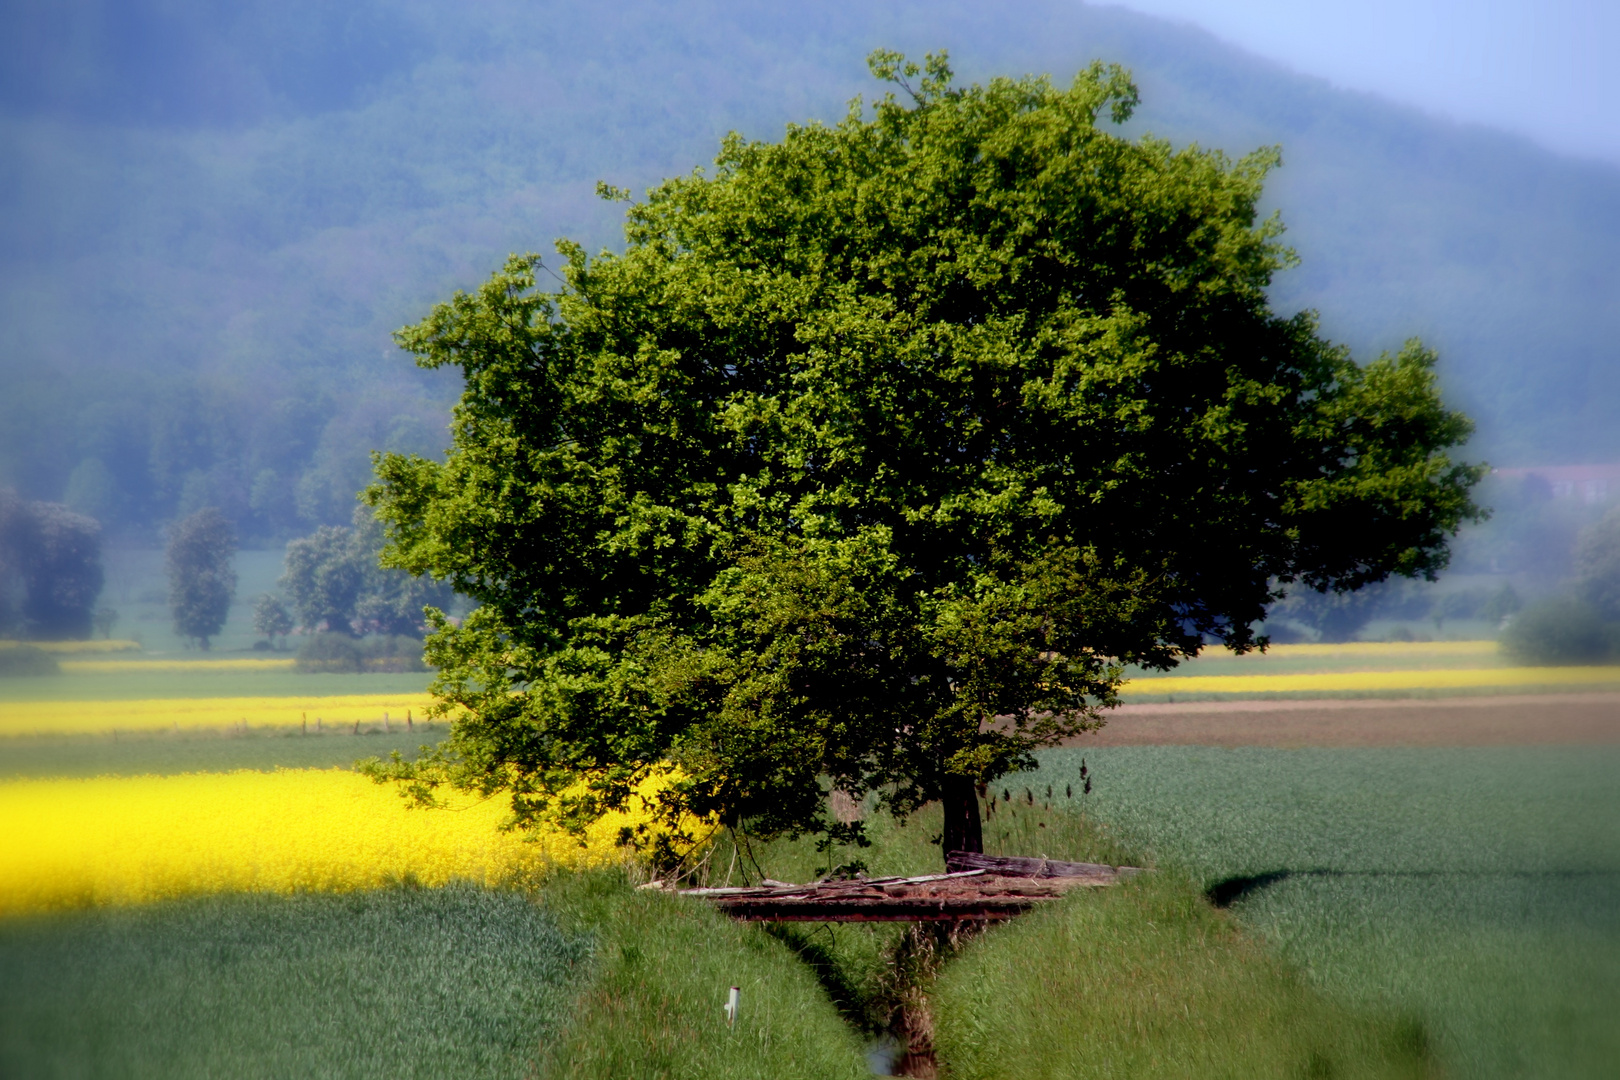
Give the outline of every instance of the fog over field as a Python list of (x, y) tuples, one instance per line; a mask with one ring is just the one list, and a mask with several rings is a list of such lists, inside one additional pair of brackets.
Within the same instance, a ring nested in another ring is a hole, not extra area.
[(357, 4), (27, 0), (6, 5), (12, 30), (0, 45), (0, 481), (32, 499), (65, 500), (118, 531), (141, 536), (198, 505), (220, 505), (249, 539), (275, 540), (347, 519), (373, 447), (437, 452), (454, 384), (414, 371), (389, 335), (455, 289), (475, 287), (510, 251), (548, 251), (557, 236), (615, 245), (621, 208), (592, 196), (599, 178), (635, 191), (710, 161), (725, 131), (775, 139), (788, 121), (837, 121), (853, 96), (879, 93), (863, 62), (869, 49), (949, 50), (962, 80), (1044, 71), (1063, 82), (1094, 57), (1126, 63), (1139, 79), (1144, 104), (1130, 128), (1241, 153), (1280, 143), (1284, 162), (1267, 190), (1302, 261), (1273, 288), (1278, 309), (1318, 308), (1326, 331), (1367, 358), (1416, 334), (1440, 351), (1447, 394), (1480, 422), (1472, 456), (1502, 465), (1620, 461), (1620, 284), (1612, 249), (1620, 228), (1620, 167), (1547, 152), (1521, 137), (1444, 121), (1262, 61), (1192, 27), (1112, 8), (1039, 0), (1012, 9), (964, 3), (833, 2), (795, 10), (733, 3), (542, 5), (511, 2)]

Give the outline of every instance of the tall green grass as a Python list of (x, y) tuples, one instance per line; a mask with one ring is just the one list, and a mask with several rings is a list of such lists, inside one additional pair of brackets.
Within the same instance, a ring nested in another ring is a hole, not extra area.
[[(644, 1077), (674, 1080), (853, 1079), (867, 1075), (858, 1034), (842, 1022), (810, 971), (759, 925), (733, 922), (702, 903), (651, 890), (632, 890), (621, 874), (600, 872), (558, 878), (545, 889), (543, 904), (568, 926), (588, 929), (596, 939), (596, 967), (563, 1038), (553, 1048), (547, 1060), (547, 1075), (575, 1080), (619, 1080)], [(734, 1027), (724, 1023), (722, 1010), (730, 986), (741, 990), (741, 1010)]]
[[(772, 931), (804, 958), (849, 1022), (872, 1036), (885, 1031), (936, 1046), (939, 1065), (952, 1077), (1278, 1076), (1423, 1076), (1435, 1071), (1422, 1023), (1383, 1008), (1349, 1006), (1326, 998), (1204, 898), (1201, 882), (1170, 869), (1116, 888), (1083, 891), (977, 935), (956, 935), (897, 924), (797, 924)], [(986, 848), (989, 852), (1135, 865), (1144, 860), (1063, 784), (1022, 778), (996, 786), (984, 815)], [(727, 872), (802, 881), (831, 864), (858, 854), (876, 875), (939, 872), (937, 809), (898, 824), (881, 814), (869, 819), (872, 848), (818, 852), (807, 842), (782, 841), (736, 852), (721, 843), (709, 864), (711, 876), (722, 882)]]
[(194, 1077), (516, 1078), (531, 1076), (544, 1050), (557, 1036), (588, 970), (591, 952), (587, 937), (559, 929), (555, 919), (517, 893), (455, 887), (435, 890), (398, 889), (350, 895), (237, 896), (0, 922), (0, 1076), (37, 1079), (92, 1077), (179, 1079)]
[(1063, 1078), (1174, 1078), (1423, 1077), (1436, 1072), (1421, 1024), (1354, 1013), (1323, 998), (1215, 909), (1184, 878), (1162, 872), (1110, 889), (1071, 895), (968, 943), (943, 970), (931, 992), (936, 1047), (950, 1077), (968, 1080)]
[[(702, 904), (633, 888), (620, 871), (554, 875), (533, 894), (455, 886), (430, 890), (404, 888), (346, 895), (236, 896), (0, 922), (0, 1077), (338, 1077), (579, 1078), (855, 1078), (866, 1075), (859, 1038), (820, 991), (811, 972), (759, 926), (734, 923)], [(727, 1026), (721, 1010), (731, 985), (742, 987), (742, 1008), (735, 1026)]]
[(1612, 1077), (1620, 1058), (1620, 877), (1620, 747), (1299, 750), (1142, 747), (1048, 752), (1028, 784), (1072, 784), (1083, 755), (1095, 782), (1085, 810), (1165, 865), (1181, 867), (1322, 991), (1354, 1008), (1391, 1010), (1422, 1021), (1450, 1075), (1461, 1077)]

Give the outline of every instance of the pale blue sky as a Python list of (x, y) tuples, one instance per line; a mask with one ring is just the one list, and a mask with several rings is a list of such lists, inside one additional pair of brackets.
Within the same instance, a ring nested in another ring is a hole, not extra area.
[(1548, 147), (1568, 153), (1620, 163), (1620, 0), (1121, 0), (1125, 8), (1193, 23), (1232, 43), (1345, 88), (1368, 91), (1451, 118), (1484, 123), (1529, 135)]

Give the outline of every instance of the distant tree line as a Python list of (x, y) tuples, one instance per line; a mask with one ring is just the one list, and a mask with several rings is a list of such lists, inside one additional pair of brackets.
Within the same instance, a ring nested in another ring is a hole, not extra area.
[(279, 593), (261, 595), (256, 602), (252, 625), (271, 648), (297, 629), (306, 635), (298, 651), (299, 668), (309, 671), (422, 670), (421, 639), (426, 629), (425, 606), (447, 609), (455, 598), (449, 587), (380, 566), (378, 557), (385, 539), (369, 508), (355, 508), (349, 526), (323, 526), (288, 543)]
[(0, 435), (0, 474), (22, 479), (22, 496), (57, 501), (76, 513), (97, 519), (111, 532), (158, 538), (163, 525), (214, 506), (244, 541), (263, 544), (299, 535), (318, 525), (346, 522), (357, 490), (370, 481), (369, 454), (378, 448), (433, 455), (443, 447), (446, 412), (417, 386), (369, 386), (362, 394), (346, 396), (335, 387), (279, 387), (267, 395), (255, 384), (148, 376), (132, 381), (82, 378), (49, 370), (30, 382), (9, 386)]
[(101, 556), (101, 526), (95, 519), (55, 503), (25, 500), (9, 489), (0, 489), (0, 637), (54, 640), (90, 638), (96, 622), (97, 602), (105, 580)]
[(1578, 532), (1573, 552), (1573, 573), (1560, 590), (1525, 609), (1512, 620), (1502, 638), (1504, 648), (1521, 661), (1536, 664), (1575, 664), (1611, 662), (1620, 658), (1620, 506)]

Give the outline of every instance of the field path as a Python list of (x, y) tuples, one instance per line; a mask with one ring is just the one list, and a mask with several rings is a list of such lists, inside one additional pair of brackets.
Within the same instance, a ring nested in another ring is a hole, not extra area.
[(1620, 692), (1422, 699), (1344, 699), (1305, 701), (1240, 701), (1128, 704), (1111, 711), (1105, 728), (1067, 741), (1070, 746), (1184, 745), (1306, 747), (1565, 745), (1620, 743)]

